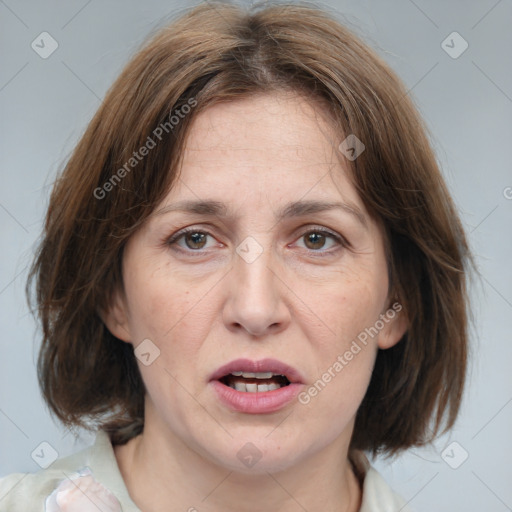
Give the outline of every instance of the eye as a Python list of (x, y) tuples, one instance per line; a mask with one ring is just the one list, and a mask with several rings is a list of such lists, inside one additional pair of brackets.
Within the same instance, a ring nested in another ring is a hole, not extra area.
[[(175, 234), (169, 239), (167, 241), (167, 245), (176, 245), (182, 249), (186, 250), (188, 249), (194, 252), (200, 252), (206, 247), (206, 243), (207, 237), (212, 236), (208, 232), (194, 228), (189, 228), (182, 230)], [(185, 247), (177, 243), (183, 239), (185, 244)]]
[[(302, 234), (299, 240), (305, 240), (305, 248), (310, 251), (315, 253), (319, 253), (318, 256), (323, 256), (337, 251), (337, 249), (348, 246), (348, 244), (342, 236), (322, 228), (315, 228)], [(326, 242), (329, 238), (333, 242), (331, 246), (338, 246), (334, 251), (320, 250), (325, 248)]]
[[(340, 235), (323, 228), (316, 228), (303, 233), (299, 239), (305, 241), (305, 249), (317, 256), (326, 256), (335, 252), (341, 248), (349, 246), (348, 242)], [(192, 227), (181, 230), (170, 237), (165, 243), (170, 246), (177, 246), (180, 250), (191, 253), (202, 254), (207, 248), (207, 241), (208, 237), (213, 237), (209, 232)], [(332, 245), (337, 248), (333, 250), (320, 250), (325, 248), (326, 243), (330, 238)], [(179, 243), (183, 241), (185, 245)]]

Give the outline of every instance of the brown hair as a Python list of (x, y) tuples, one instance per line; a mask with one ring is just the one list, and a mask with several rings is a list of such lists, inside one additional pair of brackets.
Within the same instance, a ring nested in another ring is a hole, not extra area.
[[(354, 183), (370, 214), (382, 223), (386, 238), (391, 288), (390, 297), (400, 301), (410, 325), (401, 342), (386, 350), (379, 350), (369, 388), (357, 414), (351, 448), (393, 454), (408, 447), (430, 441), (446, 419), (445, 431), (454, 424), (461, 402), (467, 363), (467, 301), (466, 278), (470, 256), (462, 227), (439, 170), (424, 125), (403, 84), (381, 58), (327, 12), (299, 4), (258, 7), (248, 11), (233, 5), (207, 2), (191, 10), (158, 33), (132, 59), (114, 83), (74, 151), (52, 191), (42, 239), (30, 274), (27, 291), (35, 278), (37, 310), (42, 324), (43, 338), (38, 361), (38, 374), (42, 393), (52, 412), (67, 426), (91, 427), (92, 422), (110, 433), (113, 444), (122, 444), (143, 430), (145, 390), (131, 345), (116, 339), (107, 329), (97, 312), (108, 309), (113, 290), (122, 285), (121, 265), (124, 245), (175, 183), (187, 131), (192, 120), (209, 105), (257, 94), (291, 89), (321, 102), (343, 140), (350, 133), (365, 143), (365, 151), (353, 162), (339, 156), (350, 168)], [(133, 155), (151, 142), (156, 144), (139, 159)], [(169, 115), (169, 111), (181, 117), (176, 125)]]

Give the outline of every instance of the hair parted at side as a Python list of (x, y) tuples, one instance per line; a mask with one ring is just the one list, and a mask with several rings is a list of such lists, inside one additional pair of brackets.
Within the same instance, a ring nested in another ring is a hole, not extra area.
[[(231, 4), (207, 2), (193, 8), (154, 35), (125, 67), (92, 119), (53, 188), (41, 240), (26, 287), (29, 297), (35, 280), (35, 304), (42, 326), (43, 337), (38, 360), (38, 375), (42, 393), (51, 411), (67, 426), (106, 429), (114, 444), (123, 444), (143, 430), (145, 390), (131, 345), (115, 338), (106, 328), (98, 313), (107, 309), (113, 291), (123, 286), (121, 269), (123, 247), (176, 182), (185, 141), (192, 120), (209, 105), (262, 93), (296, 91), (323, 105), (342, 141), (352, 133), (365, 144), (365, 150), (354, 162), (338, 156), (350, 169), (355, 186), (370, 214), (381, 222), (385, 231), (391, 287), (390, 299), (400, 301), (410, 326), (400, 342), (388, 350), (379, 350), (370, 385), (357, 414), (351, 448), (391, 454), (431, 441), (433, 436), (453, 426), (460, 407), (467, 367), (467, 276), (471, 259), (463, 228), (443, 180), (424, 125), (402, 82), (378, 55), (326, 11), (298, 3), (257, 6), (249, 10)], [(133, 155), (151, 140), (156, 144), (135, 162)], [(169, 112), (189, 112), (176, 123), (169, 123)]]

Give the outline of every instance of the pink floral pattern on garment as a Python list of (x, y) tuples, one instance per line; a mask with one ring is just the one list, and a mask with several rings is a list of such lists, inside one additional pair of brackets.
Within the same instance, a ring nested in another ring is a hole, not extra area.
[(95, 479), (90, 468), (86, 467), (62, 481), (46, 499), (45, 504), (45, 512), (122, 512), (121, 504), (112, 492)]

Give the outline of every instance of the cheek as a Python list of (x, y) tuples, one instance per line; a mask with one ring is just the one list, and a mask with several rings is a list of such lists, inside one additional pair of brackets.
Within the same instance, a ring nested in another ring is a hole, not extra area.
[(339, 427), (354, 415), (367, 389), (372, 373), (377, 351), (377, 339), (374, 327), (385, 304), (387, 295), (387, 282), (386, 267), (376, 260), (366, 265), (354, 266), (351, 271), (335, 273), (329, 281), (325, 281), (317, 288), (309, 286), (307, 290), (309, 299), (308, 304), (315, 313), (315, 321), (303, 319), (301, 326), (310, 342), (314, 344), (317, 355), (313, 380), (302, 396), (301, 403), (315, 412), (314, 416), (333, 423), (333, 428)]
[(179, 272), (173, 271), (167, 263), (160, 266), (154, 265), (154, 271), (149, 264), (143, 271), (133, 274), (127, 294), (130, 298), (130, 329), (134, 336), (134, 341), (149, 338), (160, 348), (162, 358), (161, 362), (175, 375), (188, 369), (188, 360), (193, 361), (196, 353), (208, 333), (215, 318), (219, 316), (215, 311), (212, 301), (213, 293), (211, 289), (214, 283), (204, 280), (191, 282), (190, 277), (179, 275)]
[(316, 341), (317, 346), (331, 355), (342, 350), (365, 329), (373, 326), (378, 319), (386, 301), (388, 284), (385, 264), (383, 273), (381, 266), (377, 261), (332, 273), (328, 279), (312, 282), (303, 282), (296, 294), (306, 298), (305, 303), (309, 312), (302, 315), (301, 328), (306, 331), (308, 339)]
[(324, 295), (320, 304), (324, 304), (321, 310), (325, 325), (322, 330), (323, 335), (310, 331), (308, 335), (309, 340), (315, 343), (315, 350), (317, 355), (313, 379), (299, 397), (299, 402), (305, 406), (307, 413), (317, 421), (329, 424), (330, 433), (334, 436), (342, 430), (356, 413), (369, 385), (377, 352), (377, 338), (370, 333), (378, 318), (386, 295), (376, 291), (370, 284), (354, 283), (354, 286), (346, 286), (340, 291)]

